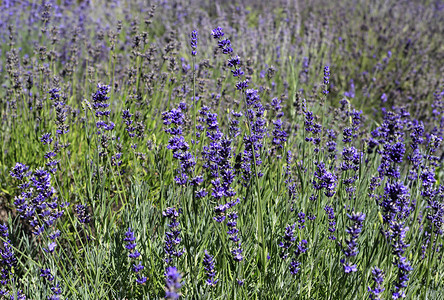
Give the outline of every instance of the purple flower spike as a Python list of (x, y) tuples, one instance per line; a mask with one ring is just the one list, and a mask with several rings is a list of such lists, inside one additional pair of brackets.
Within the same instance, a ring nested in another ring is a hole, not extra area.
[(217, 283), (219, 280), (214, 278), (216, 277), (216, 274), (214, 261), (214, 257), (208, 254), (207, 250), (205, 250), (205, 254), (203, 262), (207, 277), (206, 283), (209, 285), (214, 287)]
[(223, 29), (220, 27), (216, 27), (218, 28), (213, 29), (211, 33), (212, 34), (214, 39), (219, 39), (223, 37), (224, 35)]
[[(136, 237), (135, 239), (134, 232), (130, 229), (132, 228), (128, 228), (128, 230), (125, 234), (125, 236), (124, 241), (128, 243), (124, 247), (129, 250), (129, 252), (128, 257), (132, 260), (138, 259), (141, 255), (142, 254), (135, 249), (135, 248), (137, 244), (135, 243)], [(144, 267), (140, 261), (137, 265), (133, 263), (132, 267), (132, 271), (137, 274), (135, 282), (139, 284), (143, 284), (146, 282), (147, 278), (139, 273), (144, 269)]]
[(180, 289), (182, 285), (180, 281), (181, 280), (181, 276), (176, 267), (172, 266), (174, 267), (167, 267), (164, 276), (165, 274), (166, 289), (165, 298), (167, 299), (176, 300), (174, 299), (179, 299), (180, 295), (179, 290)]
[(191, 49), (192, 47), (192, 53), (191, 51), (192, 56), (196, 56), (197, 54), (197, 50), (196, 52), (197, 46), (197, 42), (198, 34), (197, 30), (193, 30), (191, 34), (190, 43)]
[(369, 298), (372, 300), (378, 300), (382, 299), (381, 296), (385, 289), (382, 285), (384, 280), (384, 275), (385, 275), (383, 271), (377, 267), (374, 267), (372, 270), (373, 281), (375, 282), (375, 286), (374, 288), (368, 287), (368, 292), (370, 293)]

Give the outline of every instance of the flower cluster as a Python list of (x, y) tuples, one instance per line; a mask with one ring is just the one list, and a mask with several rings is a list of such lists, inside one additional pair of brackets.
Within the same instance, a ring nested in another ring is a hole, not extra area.
[(297, 216), (298, 217), (297, 222), (299, 223), (298, 226), (299, 229), (304, 229), (305, 227), (305, 222), (306, 214), (302, 211), (298, 213)]
[(444, 185), (440, 184), (436, 189), (429, 189), (424, 195), (427, 202), (427, 207), (428, 211), (426, 217), (426, 218), (430, 223), (428, 230), (430, 232), (434, 232), (438, 236), (442, 236), (444, 232)]
[(325, 66), (324, 69), (324, 87), (323, 94), (327, 95), (329, 93), (328, 89), (329, 85), (330, 74), (330, 70), (329, 66)]
[(135, 137), (136, 134), (135, 133), (136, 127), (133, 126), (133, 119), (132, 121), (133, 114), (130, 113), (129, 109), (126, 109), (122, 110), (122, 118), (125, 125), (125, 129), (128, 133), (129, 137), (131, 138)]
[(401, 164), (405, 151), (405, 146), (403, 142), (398, 142), (393, 145), (389, 143), (384, 143), (384, 150), (382, 154), (380, 167), (379, 165), (378, 170), (381, 178), (387, 177), (397, 179), (401, 177), (398, 164)]
[[(133, 140), (136, 136), (140, 141), (144, 137), (145, 127), (144, 123), (140, 120), (141, 114), (138, 110), (132, 115), (129, 109), (123, 109), (121, 117), (125, 127), (125, 131), (127, 132), (131, 142), (130, 148), (134, 151), (136, 156), (141, 153), (135, 152), (137, 148), (138, 144)], [(117, 152), (112, 158), (112, 166), (119, 166), (123, 163), (120, 159), (123, 153)]]
[(21, 290), (17, 290), (17, 294), (15, 298), (11, 291), (8, 291), (8, 284), (17, 285), (17, 278), (15, 278), (16, 271), (14, 270), (17, 266), (17, 259), (13, 250), (11, 242), (9, 239), (8, 225), (4, 224), (0, 224), (0, 235), (3, 242), (3, 246), (0, 250), (0, 276), (1, 278), (0, 283), (1, 285), (0, 296), (4, 297), (8, 297), (11, 299), (23, 300), (27, 298), (26, 297)]
[(191, 55), (194, 56), (198, 55), (197, 54), (197, 42), (198, 34), (197, 30), (193, 30), (191, 33), (190, 41), (190, 45), (192, 49)]
[(406, 298), (404, 289), (407, 287), (407, 283), (409, 279), (408, 275), (412, 268), (407, 258), (403, 256), (406, 250), (409, 245), (405, 243), (406, 234), (409, 229), (405, 224), (415, 207), (415, 202), (410, 199), (410, 194), (408, 188), (402, 184), (404, 183), (394, 181), (393, 183), (387, 182), (384, 191), (380, 205), (382, 209), (382, 216), (384, 224), (388, 227), (387, 229), (382, 231), (391, 246), (393, 255), (395, 256), (394, 264), (398, 269), (398, 275), (397, 279), (394, 283), (394, 289), (392, 292), (392, 299)]
[(327, 134), (328, 140), (326, 143), (326, 147), (328, 152), (328, 156), (332, 163), (333, 164), (337, 157), (336, 154), (337, 149), (336, 148), (337, 145), (336, 140), (336, 135), (335, 131), (331, 129), (327, 129)]
[(213, 287), (216, 285), (219, 280), (214, 278), (217, 276), (216, 275), (215, 267), (214, 262), (214, 257), (208, 254), (207, 250), (205, 250), (204, 258), (203, 263), (207, 278), (206, 281), (207, 284)]
[(354, 200), (355, 194), (355, 188), (354, 184), (358, 179), (357, 171), (359, 170), (360, 161), (362, 154), (360, 154), (356, 148), (352, 146), (348, 147), (345, 147), (342, 152), (342, 156), (343, 160), (341, 164), (341, 170), (345, 173), (343, 181), (342, 181), (344, 185), (350, 201)]
[(227, 234), (229, 235), (229, 239), (234, 246), (231, 250), (231, 253), (235, 261), (239, 262), (243, 260), (241, 243), (240, 239), (238, 235), (239, 231), (237, 227), (237, 221), (238, 217), (237, 212), (233, 211), (226, 213), (226, 211), (230, 209), (240, 202), (240, 198), (236, 198), (238, 199), (216, 206), (214, 209), (216, 216), (212, 218), (217, 222), (222, 223), (225, 219), (227, 215), (228, 219), (227, 224), (228, 229)]
[(297, 274), (300, 270), (300, 265), (299, 256), (307, 251), (307, 246), (308, 242), (304, 239), (299, 242), (296, 248), (293, 253), (292, 261), (290, 263), (289, 269), (291, 274), (293, 275), (297, 275)]
[(49, 172), (53, 174), (57, 173), (57, 167), (60, 161), (60, 160), (55, 159), (55, 158), (57, 154), (60, 150), (60, 145), (56, 140), (54, 143), (52, 148), (51, 150), (51, 145), (54, 139), (51, 137), (51, 133), (47, 133), (42, 135), (40, 139), (43, 145), (48, 145), (49, 150), (45, 153), (44, 158), (48, 160), (46, 164), (46, 168), (47, 167)]
[(406, 257), (403, 256), (406, 249), (409, 245), (405, 243), (406, 234), (409, 228), (402, 223), (398, 222), (391, 222), (390, 229), (388, 235), (389, 240), (392, 247), (392, 251), (395, 256), (394, 264), (398, 269), (397, 279), (394, 283), (394, 289), (392, 292), (392, 299), (406, 298), (405, 290), (407, 283), (409, 279), (409, 274), (413, 269), (410, 264)]
[(395, 263), (395, 264), (398, 268), (398, 276), (396, 281), (394, 284), (394, 290), (392, 293), (392, 298), (395, 299), (405, 298), (406, 297), (405, 290), (406, 286), (407, 288), (407, 283), (409, 279), (409, 274), (413, 269), (410, 264), (406, 257), (405, 257), (400, 256)]
[[(28, 172), (29, 167), (18, 162), (11, 170), (10, 175), (20, 181), (19, 188), (21, 191), (20, 195), (16, 197), (14, 202), (17, 211), (22, 219), (26, 220), (33, 229), (33, 234), (40, 236), (47, 231), (49, 240), (47, 247), (43, 248), (44, 252), (51, 254), (55, 251), (57, 244), (55, 240), (60, 236), (60, 231), (54, 229), (52, 233), (48, 233), (51, 228), (55, 228), (55, 222), (64, 214), (64, 210), (70, 203), (58, 203), (59, 199), (55, 194), (55, 190), (51, 184), (51, 174), (43, 169), (38, 169), (33, 172)], [(46, 278), (50, 282), (52, 294), (49, 299), (59, 300), (62, 292), (59, 284), (54, 282), (54, 278), (49, 269), (45, 269), (41, 276)], [(18, 290), (16, 298), (24, 297)], [(6, 250), (8, 251), (7, 245), (4, 245)], [(48, 135), (45, 139), (50, 139)]]
[[(363, 225), (366, 215), (362, 213), (358, 212), (352, 212), (352, 214), (347, 214), (347, 216), (353, 225), (346, 228), (346, 233), (350, 235), (350, 238), (346, 240), (346, 248), (342, 249), (347, 259), (354, 257), (358, 254), (357, 243), (358, 237), (362, 230)], [(341, 263), (343, 264), (345, 273), (357, 272), (357, 266), (345, 261), (345, 259), (341, 259)]]
[[(428, 154), (425, 157), (429, 164), (436, 167), (439, 167), (439, 162), (440, 158), (434, 154), (436, 154), (436, 153), (440, 148), (443, 138), (434, 134), (432, 134), (428, 137), (427, 150)], [(444, 127), (444, 120), (442, 126)]]
[(245, 147), (241, 160), (242, 176), (245, 185), (249, 184), (252, 174), (252, 165), (258, 177), (262, 177), (263, 173), (258, 170), (258, 168), (262, 163), (260, 156), (260, 152), (263, 146), (262, 141), (266, 132), (266, 122), (263, 116), (264, 116), (265, 109), (260, 101), (258, 90), (252, 89), (247, 89), (245, 92), (246, 114), (250, 130), (249, 134), (244, 135), (243, 140)]
[(348, 118), (350, 126), (351, 126), (352, 133), (352, 137), (356, 139), (358, 136), (359, 131), (361, 126), (362, 120), (362, 110), (351, 109), (351, 106), (350, 109), (347, 110), (345, 116)]
[[(128, 230), (125, 234), (124, 242), (128, 243), (124, 247), (130, 252), (128, 256), (133, 261), (137, 260), (140, 256), (141, 254), (135, 248), (136, 246), (134, 232), (130, 229), (132, 228), (128, 228)], [(136, 277), (136, 283), (141, 284), (145, 283), (147, 279), (148, 278), (144, 276), (139, 273), (145, 268), (139, 260), (138, 264), (134, 263), (132, 268), (133, 272), (137, 274)]]
[[(296, 244), (296, 238), (294, 237), (296, 224), (295, 222), (293, 225), (287, 225), (284, 232), (283, 241), (279, 243), (278, 247), (282, 248), (282, 253), (281, 251), (280, 257), (285, 260), (291, 255), (291, 261), (289, 267), (290, 273), (293, 275), (297, 275), (300, 269), (300, 263), (299, 259), (300, 255), (307, 251), (307, 246), (308, 242), (304, 239), (300, 241), (300, 242)], [(290, 249), (295, 248), (293, 251), (292, 256), (290, 253)]]
[(287, 141), (288, 135), (287, 131), (283, 129), (283, 122), (281, 118), (285, 115), (282, 111), (281, 103), (282, 101), (281, 100), (277, 98), (273, 98), (271, 101), (271, 105), (276, 113), (276, 115), (277, 119), (272, 121), (274, 126), (274, 128), (272, 132), (272, 138), (273, 136), (272, 143), (273, 147), (277, 149), (281, 149), (283, 148), (283, 144)]
[(223, 29), (220, 27), (216, 27), (212, 32), (213, 38), (218, 40), (218, 48), (221, 49), (224, 54), (229, 54), (233, 52), (233, 50), (231, 47), (231, 41), (228, 39), (222, 39), (224, 35)]
[[(12, 168), (10, 172), (10, 176), (20, 181), (22, 181), (26, 178), (31, 175), (31, 172), (27, 171), (29, 170), (29, 167), (27, 165), (20, 163), (16, 163), (16, 165)], [(23, 185), (19, 185), (19, 188), (21, 189), (25, 189), (30, 185), (27, 183), (23, 183)]]
[(384, 222), (388, 224), (396, 220), (405, 220), (411, 213), (414, 209), (414, 202), (410, 199), (410, 195), (408, 187), (404, 186), (402, 182), (392, 182), (394, 183), (387, 182), (384, 190), (384, 194), (380, 203), (382, 210), (382, 214)]
[[(238, 166), (237, 172), (242, 172), (242, 177), (245, 185), (249, 185), (252, 173), (252, 162), (254, 165), (254, 170), (258, 177), (260, 177), (264, 174), (256, 169), (262, 162), (260, 159), (260, 150), (263, 146), (262, 141), (266, 131), (266, 122), (263, 117), (265, 110), (260, 101), (258, 90), (252, 89), (247, 89), (248, 85), (248, 79), (241, 81), (244, 74), (241, 68), (241, 60), (239, 56), (231, 56), (227, 62), (228, 67), (232, 68), (231, 71), (233, 76), (239, 80), (236, 84), (236, 89), (240, 91), (245, 101), (245, 113), (248, 122), (249, 134), (244, 135), (243, 140), (245, 147), (244, 153), (238, 155), (241, 162)], [(224, 54), (231, 55), (232, 51), (230, 39), (222, 39), (224, 33), (221, 27), (217, 27), (212, 32), (213, 37), (218, 40), (218, 46)]]
[[(111, 90), (111, 87), (108, 85), (104, 85), (100, 83), (97, 85), (97, 89), (92, 95), (92, 108), (93, 108), (95, 112), (95, 116), (99, 118), (103, 116), (110, 116), (111, 111), (107, 108), (111, 105), (107, 102), (110, 98), (108, 94)], [(111, 123), (98, 126), (98, 128), (104, 127), (106, 130), (109, 126), (114, 127), (114, 125), (111, 121)]]
[(321, 142), (321, 138), (319, 136), (322, 131), (322, 125), (316, 122), (315, 121), (315, 115), (310, 111), (307, 108), (305, 100), (304, 99), (303, 106), (303, 113), (305, 117), (304, 122), (305, 132), (311, 136), (306, 136), (305, 139), (306, 142), (311, 142), (315, 147), (314, 151), (319, 153), (319, 146)]
[(372, 267), (372, 278), (375, 283), (375, 287), (374, 288), (368, 287), (369, 297), (372, 300), (378, 300), (382, 299), (381, 296), (385, 289), (382, 284), (383, 284), (384, 278), (384, 272), (380, 269), (378, 267), (374, 267), (373, 269)]
[(292, 225), (287, 225), (284, 232), (283, 241), (279, 243), (279, 247), (283, 248), (282, 249), (282, 253), (280, 255), (282, 259), (286, 259), (289, 255), (288, 251), (294, 244), (296, 240), (294, 236), (294, 231), (296, 226), (296, 222)]
[(76, 205), (75, 209), (79, 222), (83, 224), (87, 224), (90, 223), (91, 219), (91, 217), (88, 212), (88, 207), (85, 205), (80, 204)]
[(343, 131), (343, 139), (342, 141), (346, 144), (350, 143), (352, 142), (353, 132), (353, 128), (349, 127), (345, 127)]
[(177, 174), (175, 178), (176, 183), (180, 185), (185, 185), (190, 184), (194, 185), (201, 182), (201, 177), (191, 178), (196, 164), (196, 158), (189, 150), (189, 146), (183, 135), (183, 127), (185, 120), (185, 115), (183, 111), (187, 107), (183, 105), (179, 105), (178, 107), (167, 112), (162, 113), (163, 124), (172, 126), (167, 128), (164, 130), (171, 136), (168, 142), (167, 148), (173, 152), (173, 158), (179, 160), (179, 168), (176, 170)]
[(333, 207), (326, 205), (324, 209), (326, 213), (329, 220), (329, 229), (328, 227), (329, 234), (328, 239), (334, 241), (332, 240), (336, 240), (334, 233), (336, 230), (336, 225), (335, 216), (334, 212)]
[(206, 135), (209, 140), (209, 144), (203, 147), (202, 156), (205, 160), (203, 166), (209, 173), (209, 177), (213, 179), (212, 186), (213, 184), (213, 196), (217, 200), (221, 199), (222, 196), (230, 197), (236, 195), (230, 186), (234, 179), (234, 172), (230, 162), (232, 155), (232, 150), (231, 146), (232, 140), (225, 137), (223, 133), (219, 130), (219, 124), (217, 118), (217, 114), (210, 112), (208, 108), (205, 105), (200, 111), (201, 118), (204, 118), (207, 126)]
[(229, 134), (230, 138), (234, 139), (235, 138), (240, 134), (239, 121), (239, 120), (243, 115), (242, 113), (233, 111), (230, 113), (229, 122)]
[(15, 167), (11, 170), (11, 176), (20, 180), (19, 188), (21, 189), (21, 194), (15, 198), (14, 203), (21, 218), (27, 220), (34, 230), (34, 235), (39, 235), (43, 233), (45, 229), (51, 227), (57, 219), (59, 219), (64, 213), (64, 208), (70, 204), (68, 203), (58, 203), (58, 198), (55, 194), (55, 190), (51, 184), (51, 174), (43, 169), (37, 169), (32, 173), (28, 171), (29, 167), (18, 162)]
[(108, 153), (109, 142), (113, 139), (108, 132), (112, 131), (115, 127), (115, 125), (112, 121), (108, 120), (111, 113), (109, 108), (110, 104), (107, 102), (110, 98), (109, 93), (111, 91), (111, 87), (108, 85), (104, 85), (99, 83), (97, 86), (97, 90), (92, 94), (92, 108), (94, 112), (96, 120), (96, 128), (98, 129), (97, 133), (100, 137), (99, 138), (100, 142), (99, 149), (99, 154), (101, 157), (107, 155)]
[(165, 276), (166, 288), (165, 298), (168, 299), (174, 300), (179, 299), (180, 296), (179, 291), (182, 285), (180, 281), (181, 281), (181, 275), (178, 271), (176, 267), (170, 267), (167, 267), (164, 275)]
[(58, 135), (63, 135), (69, 132), (69, 126), (66, 122), (68, 110), (65, 104), (66, 99), (66, 96), (61, 94), (59, 88), (54, 88), (48, 91), (48, 92), (50, 96), (50, 100), (54, 102), (53, 103), (55, 110), (56, 114), (56, 118), (55, 122), (57, 126), (57, 130), (56, 131)]
[(165, 241), (164, 250), (166, 255), (165, 262), (168, 264), (172, 263), (174, 257), (178, 258), (182, 256), (184, 252), (183, 248), (180, 251), (177, 247), (181, 241), (181, 239), (179, 236), (181, 231), (178, 229), (179, 223), (178, 219), (180, 212), (181, 214), (181, 209), (177, 210), (173, 207), (170, 207), (163, 211), (163, 216), (171, 220), (168, 226), (170, 231), (165, 232)]
[(236, 262), (239, 262), (243, 260), (242, 252), (243, 252), (240, 239), (238, 235), (239, 231), (237, 228), (237, 222), (238, 216), (237, 212), (233, 211), (231, 211), (228, 215), (227, 227), (230, 229), (226, 232), (229, 236), (229, 240), (233, 243), (234, 247), (231, 249), (231, 253), (233, 258)]
[(344, 171), (351, 170), (356, 172), (359, 168), (360, 158), (361, 156), (358, 151), (355, 147), (351, 146), (352, 147), (347, 147), (343, 149), (342, 154), (343, 161), (341, 164), (341, 170)]
[(217, 118), (217, 114), (211, 112), (208, 107), (204, 106), (199, 110), (200, 118), (200, 123), (206, 123), (206, 135), (209, 140), (209, 144), (203, 147), (202, 154), (204, 161), (203, 168), (207, 170), (208, 176), (211, 180), (212, 190), (211, 196), (218, 204), (214, 209), (215, 216), (212, 218), (222, 224), (228, 215), (227, 227), (229, 228), (227, 233), (231, 242), (235, 244), (234, 248), (231, 251), (234, 260), (239, 262), (243, 259), (242, 252), (241, 242), (238, 235), (237, 222), (238, 215), (235, 211), (226, 212), (240, 202), (239, 198), (225, 203), (221, 200), (225, 198), (229, 199), (237, 195), (231, 186), (235, 177), (235, 173), (231, 163), (232, 151), (231, 146), (232, 140), (224, 136), (220, 130)]
[(421, 144), (423, 144), (424, 140), (424, 136), (425, 130), (424, 125), (422, 121), (420, 122), (416, 120), (412, 120), (413, 127), (410, 134), (411, 140), (410, 147), (414, 150), (418, 149)]
[(283, 145), (287, 140), (288, 135), (286, 131), (282, 129), (283, 124), (281, 119), (276, 119), (278, 120), (273, 120), (274, 128), (272, 132), (273, 136), (272, 144), (276, 147), (279, 148), (283, 148)]
[(336, 193), (335, 189), (337, 184), (337, 176), (330, 172), (325, 168), (325, 164), (322, 162), (318, 162), (316, 165), (316, 171), (314, 172), (314, 176), (315, 178), (312, 182), (314, 189), (319, 190), (325, 189), (325, 190), (324, 194), (328, 197), (333, 197)]
[(367, 143), (369, 143), (368, 152), (372, 153), (373, 149), (381, 145), (384, 146), (385, 142), (390, 144), (403, 141), (405, 135), (404, 128), (409, 124), (408, 115), (403, 109), (397, 113), (390, 111), (385, 114), (383, 122), (381, 125), (371, 132), (371, 136)]

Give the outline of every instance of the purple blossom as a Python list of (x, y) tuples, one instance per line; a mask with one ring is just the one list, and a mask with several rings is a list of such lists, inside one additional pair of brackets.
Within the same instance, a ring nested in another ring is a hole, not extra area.
[(180, 224), (178, 220), (179, 215), (181, 211), (180, 209), (178, 210), (172, 207), (170, 207), (163, 211), (163, 216), (171, 220), (168, 226), (170, 231), (165, 232), (165, 240), (164, 249), (166, 256), (165, 261), (168, 265), (172, 262), (173, 256), (178, 258), (183, 255), (184, 251), (183, 249), (177, 249), (177, 247), (181, 241), (180, 234), (180, 230), (177, 228)]
[(395, 299), (405, 298), (406, 297), (405, 290), (406, 286), (407, 288), (407, 283), (409, 279), (409, 274), (413, 269), (411, 266), (409, 261), (404, 257), (399, 257), (395, 263), (395, 264), (398, 268), (398, 274), (397, 279), (394, 284), (394, 289), (392, 292), (392, 298)]
[(337, 184), (337, 176), (330, 172), (325, 168), (325, 164), (323, 162), (319, 162), (316, 166), (316, 171), (314, 172), (314, 176), (315, 178), (312, 182), (313, 186), (316, 190), (320, 190), (325, 189), (325, 190), (324, 194), (328, 197), (333, 197), (336, 193), (335, 189)]
[(206, 281), (207, 284), (213, 287), (216, 285), (219, 280), (214, 278), (216, 277), (216, 274), (214, 261), (214, 257), (208, 254), (207, 250), (205, 250), (204, 258), (203, 263), (207, 278)]
[(41, 138), (40, 137), (40, 141), (44, 144), (42, 145), (50, 145), (52, 143), (53, 139), (52, 137), (51, 139), (51, 133), (45, 133), (47, 134), (43, 134)]
[(348, 127), (343, 130), (343, 142), (346, 143), (350, 143), (352, 140), (353, 132), (353, 128)]
[(54, 280), (54, 276), (51, 274), (51, 270), (48, 268), (46, 269), (41, 269), (40, 272), (40, 277), (42, 277), (48, 280), (48, 281), (52, 281)]
[(393, 220), (397, 219), (402, 220), (407, 218), (413, 210), (414, 204), (410, 199), (410, 194), (408, 188), (400, 182), (396, 182), (392, 183), (388, 182), (387, 183), (384, 189), (384, 194), (380, 203), (380, 205), (382, 208), (382, 214), (384, 222), (388, 224)]
[[(21, 194), (14, 201), (17, 211), (23, 219), (27, 220), (34, 229), (33, 233), (36, 235), (42, 234), (45, 230), (53, 225), (55, 221), (61, 217), (64, 213), (64, 208), (70, 204), (68, 203), (58, 203), (58, 198), (55, 194), (55, 190), (51, 184), (51, 174), (43, 169), (38, 169), (31, 173), (31, 172), (24, 174), (28, 169), (25, 165), (20, 165), (15, 166), (11, 172), (11, 176), (22, 179), (22, 182), (19, 186), (22, 190)], [(30, 176), (28, 180), (27, 176)]]
[(126, 243), (125, 248), (131, 251), (131, 250), (135, 249), (136, 245), (135, 241), (134, 232), (130, 229), (132, 228), (128, 228), (128, 230), (125, 234), (125, 236), (124, 240), (127, 244)]
[(75, 209), (79, 222), (83, 224), (88, 224), (91, 220), (91, 218), (87, 210), (88, 210), (88, 207), (84, 205), (80, 204), (79, 204), (77, 205), (76, 205)]
[(282, 248), (281, 259), (286, 259), (289, 255), (288, 251), (294, 244), (296, 240), (294, 236), (296, 223), (292, 224), (294, 225), (288, 225), (286, 226), (284, 234), (282, 243), (281, 241), (278, 246)]
[(237, 262), (239, 262), (243, 260), (242, 252), (243, 252), (240, 239), (238, 235), (239, 231), (237, 228), (237, 222), (238, 216), (236, 212), (232, 211), (227, 215), (228, 219), (227, 224), (228, 229), (227, 234), (229, 235), (229, 239), (234, 245), (234, 249), (233, 247), (231, 251), (233, 259)]
[(224, 35), (223, 29), (220, 27), (216, 27), (218, 28), (213, 29), (211, 33), (212, 34), (214, 39), (219, 39), (223, 37)]
[(11, 177), (15, 178), (20, 181), (24, 179), (30, 175), (31, 174), (27, 172), (29, 169), (29, 167), (24, 164), (20, 163), (16, 163), (16, 165), (11, 169), (10, 174)]
[(272, 144), (278, 148), (283, 148), (283, 145), (287, 140), (288, 135), (286, 131), (282, 129), (282, 124), (283, 124), (281, 119), (277, 119), (279, 120), (273, 120), (274, 128), (272, 132), (273, 136)]
[[(17, 281), (16, 274), (14, 270), (17, 266), (18, 261), (16, 257), (10, 240), (9, 239), (9, 230), (7, 224), (0, 224), (0, 234), (3, 240), (3, 245), (0, 249), (0, 276), (1, 278), (0, 283), (4, 286), (1, 291), (3, 293), (6, 295), (10, 293), (4, 288), (9, 284), (13, 284)], [(23, 291), (17, 290), (18, 295)], [(23, 299), (27, 298), (22, 294)], [(11, 296), (11, 300), (15, 297)]]
[(48, 253), (53, 253), (57, 245), (57, 243), (56, 242), (52, 242), (48, 244), (48, 248), (43, 248), (44, 251)]
[(179, 291), (182, 285), (180, 281), (182, 276), (181, 276), (176, 267), (172, 266), (169, 267), (167, 267), (164, 276), (165, 276), (166, 288), (165, 298), (168, 299), (179, 299), (180, 296)]
[(237, 83), (236, 84), (236, 89), (242, 91), (248, 88), (249, 84), (248, 86), (249, 80), (247, 79), (243, 80), (245, 81), (240, 81)]
[(308, 242), (304, 239), (297, 243), (296, 242), (295, 232), (296, 222), (292, 225), (287, 225), (283, 237), (283, 241), (278, 245), (282, 250), (280, 257), (285, 260), (291, 255), (291, 259), (289, 267), (290, 273), (296, 276), (300, 269), (299, 256), (307, 251), (307, 246)]
[[(128, 228), (128, 230), (125, 234), (124, 242), (126, 242), (125, 248), (130, 251), (129, 252), (128, 256), (131, 260), (136, 259), (137, 259), (142, 255), (135, 248), (137, 244), (135, 243), (136, 237), (135, 239), (134, 232), (130, 229), (132, 228)], [(133, 267), (132, 268), (133, 272), (137, 274), (135, 279), (136, 283), (141, 284), (145, 283), (147, 279), (148, 278), (139, 273), (144, 269), (144, 267), (139, 260), (139, 262), (137, 265), (133, 263)]]
[(328, 89), (330, 81), (329, 82), (330, 76), (330, 70), (329, 66), (325, 66), (324, 69), (324, 87), (323, 94), (327, 95), (329, 93)]
[(357, 266), (350, 263), (350, 258), (354, 257), (358, 254), (357, 241), (360, 233), (361, 233), (363, 225), (366, 215), (362, 213), (358, 212), (352, 212), (351, 214), (347, 214), (348, 219), (352, 222), (352, 226), (346, 227), (346, 233), (351, 237), (345, 241), (347, 247), (342, 249), (348, 261), (346, 263), (344, 259), (341, 259), (341, 263), (343, 264), (345, 273), (357, 272)]
[(382, 285), (384, 280), (384, 275), (385, 275), (383, 271), (377, 267), (373, 267), (375, 268), (372, 268), (372, 278), (375, 283), (375, 284), (374, 288), (368, 287), (369, 297), (372, 300), (378, 300), (382, 299), (381, 296), (385, 289)]
[(332, 207), (327, 205), (326, 205), (324, 209), (326, 213), (329, 220), (329, 229), (328, 227), (329, 234), (328, 239), (331, 240), (336, 240), (334, 233), (336, 230), (336, 225), (334, 211)]
[(173, 151), (173, 158), (179, 160), (179, 166), (176, 170), (177, 175), (175, 177), (176, 183), (180, 185), (196, 185), (197, 181), (189, 180), (192, 176), (196, 162), (196, 157), (189, 151), (189, 146), (184, 137), (182, 126), (184, 123), (185, 115), (183, 111), (187, 108), (180, 104), (179, 107), (166, 112), (162, 113), (163, 125), (172, 125), (164, 129), (171, 136), (168, 142), (167, 148)]
[(343, 149), (342, 154), (343, 161), (341, 165), (341, 169), (344, 171), (350, 170), (357, 171), (359, 168), (360, 159), (360, 155), (355, 147), (351, 146), (352, 147), (347, 147)]
[(191, 55), (194, 56), (198, 55), (197, 54), (197, 42), (198, 34), (197, 30), (193, 30), (191, 33), (190, 38), (190, 45), (192, 49)]

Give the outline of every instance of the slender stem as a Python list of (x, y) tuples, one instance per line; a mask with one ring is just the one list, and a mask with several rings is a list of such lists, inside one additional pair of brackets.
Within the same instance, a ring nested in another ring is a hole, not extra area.
[[(257, 235), (259, 242), (262, 247), (262, 252), (261, 254), (264, 276), (261, 277), (262, 281), (266, 272), (266, 250), (264, 238), (264, 229), (263, 222), (262, 205), (261, 196), (259, 184), (258, 169), (257, 171), (256, 156), (255, 145), (253, 141), (252, 146), (253, 161), (255, 176), (256, 185), (257, 199)], [(245, 112), (248, 120), (247, 127), (249, 131), (250, 140), (252, 136), (252, 130), (250, 125), (251, 125), (252, 120), (250, 120), (248, 112), (248, 107), (246, 99), (245, 91), (242, 91), (242, 97), (244, 101), (245, 105)]]

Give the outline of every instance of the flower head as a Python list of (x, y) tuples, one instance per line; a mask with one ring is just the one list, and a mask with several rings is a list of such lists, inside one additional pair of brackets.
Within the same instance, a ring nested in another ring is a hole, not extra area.
[(197, 42), (198, 34), (197, 30), (193, 30), (191, 33), (190, 38), (190, 45), (192, 49), (192, 53), (191, 51), (192, 56), (196, 56), (197, 52), (196, 50), (197, 48)]
[(165, 275), (166, 289), (165, 298), (168, 299), (178, 299), (180, 296), (179, 289), (180, 289), (182, 285), (180, 281), (181, 281), (181, 275), (178, 271), (176, 267), (172, 266), (166, 268), (166, 270), (164, 274)]
[(224, 35), (223, 29), (222, 28), (218, 26), (218, 27), (212, 30), (211, 34), (212, 34), (214, 39), (219, 39), (223, 37)]

